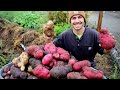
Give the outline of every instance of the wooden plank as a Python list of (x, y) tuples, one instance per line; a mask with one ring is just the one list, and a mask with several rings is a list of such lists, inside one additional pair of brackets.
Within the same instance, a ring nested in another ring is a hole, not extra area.
[(103, 12), (104, 11), (99, 11), (99, 15), (97, 27), (97, 31), (100, 32), (102, 22)]

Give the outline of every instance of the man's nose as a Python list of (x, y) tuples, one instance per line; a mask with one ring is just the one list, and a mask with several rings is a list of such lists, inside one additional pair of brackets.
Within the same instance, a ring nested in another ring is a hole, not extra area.
[(79, 18), (76, 18), (76, 22), (79, 22)]

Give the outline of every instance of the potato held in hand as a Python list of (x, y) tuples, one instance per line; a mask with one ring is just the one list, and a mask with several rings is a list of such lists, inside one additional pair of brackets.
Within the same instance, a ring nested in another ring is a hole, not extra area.
[(104, 28), (105, 29), (101, 29), (100, 34), (100, 41), (101, 47), (107, 50), (111, 49), (115, 47), (115, 39), (112, 37), (113, 36), (109, 34), (108, 30)]

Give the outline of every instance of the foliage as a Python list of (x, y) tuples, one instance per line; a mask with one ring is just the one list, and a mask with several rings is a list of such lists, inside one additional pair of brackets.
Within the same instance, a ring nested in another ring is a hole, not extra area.
[(6, 56), (5, 56), (2, 54), (0, 54), (0, 68), (6, 64), (7, 64), (6, 60)]
[(114, 64), (114, 68), (113, 66), (114, 71), (112, 75), (109, 76), (109, 79), (120, 79), (120, 77), (118, 65)]
[(10, 21), (13, 21), (13, 18), (17, 15), (16, 11), (0, 11), (0, 18), (2, 18), (6, 19)]
[(15, 22), (19, 24), (21, 26), (27, 28), (36, 29), (40, 28), (43, 24), (47, 22), (48, 18), (45, 18), (48, 16), (45, 14), (41, 14), (36, 12), (28, 11), (27, 13), (19, 14), (15, 17), (14, 16), (13, 22)]
[(54, 21), (55, 24), (68, 23), (68, 12), (66, 11), (49, 11), (48, 13), (48, 17), (49, 19)]
[(54, 31), (56, 35), (56, 36), (63, 32), (64, 31), (70, 28), (71, 27), (70, 24), (57, 24), (56, 26), (55, 24)]
[(0, 17), (8, 20), (12, 22), (14, 22), (25, 28), (32, 29), (40, 29), (38, 28), (42, 27), (42, 25), (48, 21), (48, 12), (44, 11), (0, 11)]
[(86, 24), (88, 24), (90, 16), (92, 13), (92, 11), (85, 11), (85, 12)]

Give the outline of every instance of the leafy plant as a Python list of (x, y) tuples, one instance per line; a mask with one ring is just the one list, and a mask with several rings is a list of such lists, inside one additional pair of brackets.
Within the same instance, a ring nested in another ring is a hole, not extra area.
[(17, 12), (18, 11), (0, 11), (0, 18), (2, 18), (6, 19), (10, 21), (13, 21), (13, 18), (16, 16)]
[(115, 63), (114, 66), (114, 70), (113, 74), (109, 76), (109, 79), (120, 79), (119, 69), (117, 65)]
[(63, 32), (64, 31), (70, 28), (71, 27), (70, 24), (59, 24), (55, 25), (54, 31), (56, 35), (56, 36)]
[(68, 12), (66, 11), (49, 11), (48, 13), (48, 17), (49, 19), (54, 21), (55, 25), (58, 24), (64, 23), (68, 23)]
[(13, 21), (17, 23), (21, 26), (26, 28), (37, 29), (41, 26), (46, 22), (47, 22), (48, 18), (47, 19), (47, 14), (44, 15), (44, 14), (41, 15), (40, 13), (36, 13), (35, 11), (35, 13), (31, 11), (29, 11), (25, 13), (20, 14), (22, 13), (19, 14), (15, 17), (14, 17)]
[(2, 54), (0, 54), (0, 68), (6, 64), (7, 64), (5, 56)]

